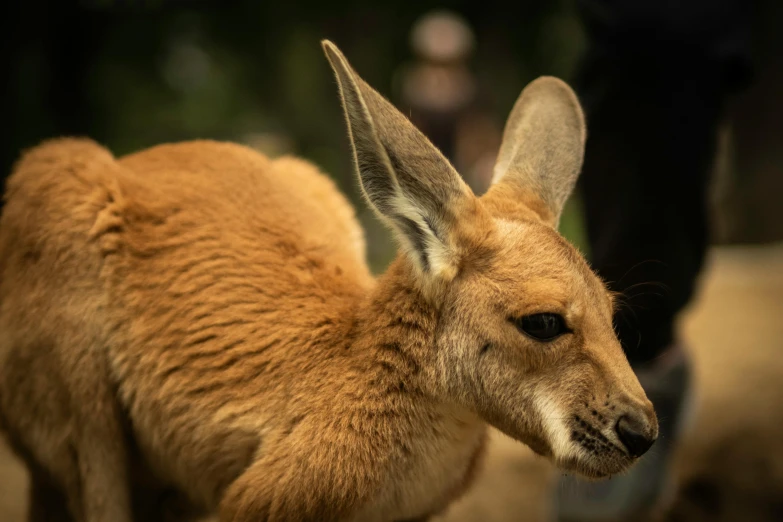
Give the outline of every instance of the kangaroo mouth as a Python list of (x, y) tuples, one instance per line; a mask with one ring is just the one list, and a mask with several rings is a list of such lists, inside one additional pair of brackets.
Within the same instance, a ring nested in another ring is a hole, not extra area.
[(597, 427), (574, 414), (571, 426), (571, 431), (570, 435), (571, 441), (579, 446), (585, 451), (598, 458), (605, 457), (619, 457), (627, 459), (631, 459), (626, 451), (610, 439)]
[[(582, 433), (577, 431), (577, 435), (573, 436), (573, 429), (571, 439), (573, 449), (567, 457), (561, 457), (556, 454), (549, 443), (544, 438), (531, 437), (525, 440), (526, 445), (535, 453), (549, 460), (559, 468), (568, 473), (574, 473), (589, 479), (603, 479), (625, 471), (634, 461), (622, 450), (610, 441), (611, 449), (595, 449), (599, 447), (588, 437), (582, 437)], [(581, 438), (581, 442), (577, 439)]]
[(576, 451), (566, 459), (558, 463), (562, 468), (589, 478), (598, 479), (605, 478), (623, 472), (633, 464), (636, 460), (623, 448), (604, 434), (600, 428), (574, 414), (569, 426), (570, 432), (570, 441)]
[(582, 476), (589, 479), (604, 479), (621, 473), (627, 470), (636, 460), (622, 453), (617, 453), (606, 455), (597, 455), (593, 452), (580, 447), (578, 451), (568, 457), (560, 459), (556, 459), (556, 465), (564, 471)]

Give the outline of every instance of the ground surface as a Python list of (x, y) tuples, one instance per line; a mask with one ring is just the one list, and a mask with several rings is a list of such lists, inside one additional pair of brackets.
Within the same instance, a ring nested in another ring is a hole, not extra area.
[[(699, 297), (683, 322), (683, 333), (691, 348), (695, 360), (698, 391), (698, 412), (690, 434), (684, 442), (677, 460), (677, 475), (681, 484), (672, 506), (663, 517), (671, 522), (730, 521), (783, 521), (783, 245), (770, 247), (736, 247), (719, 249), (712, 252)], [(494, 436), (485, 470), (471, 493), (451, 509), (441, 521), (458, 522), (545, 521), (554, 475), (549, 465), (531, 454), (525, 447), (501, 436)], [(4, 447), (0, 446), (0, 522), (22, 522), (26, 493), (26, 478), (22, 469)]]

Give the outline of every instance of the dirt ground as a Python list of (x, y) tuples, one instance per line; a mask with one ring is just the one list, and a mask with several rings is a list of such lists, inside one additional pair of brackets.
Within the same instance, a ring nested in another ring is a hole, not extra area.
[[(662, 515), (667, 522), (736, 521), (783, 521), (783, 249), (782, 245), (760, 247), (726, 247), (712, 251), (698, 299), (683, 319), (682, 331), (695, 359), (698, 401), (695, 421), (677, 456), (676, 476), (680, 485), (671, 505)], [(472, 491), (449, 511), (439, 522), (465, 522), (546, 521), (555, 475), (551, 467), (520, 444), (494, 433), (486, 467)], [(26, 478), (24, 472), (5, 447), (0, 446), (0, 522), (21, 522), (25, 508)]]

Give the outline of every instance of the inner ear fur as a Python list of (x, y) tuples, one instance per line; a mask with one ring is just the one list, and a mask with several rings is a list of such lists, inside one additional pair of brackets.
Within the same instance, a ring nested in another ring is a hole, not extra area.
[(361, 79), (335, 45), (324, 40), (323, 48), (337, 78), (354, 154), (355, 163), (363, 193), (373, 209), (393, 230), (401, 245), (420, 274), (425, 278), (446, 279), (453, 277), (459, 265), (459, 247), (458, 242), (459, 214), (476, 198), (448, 161), (411, 122), (390, 103)]

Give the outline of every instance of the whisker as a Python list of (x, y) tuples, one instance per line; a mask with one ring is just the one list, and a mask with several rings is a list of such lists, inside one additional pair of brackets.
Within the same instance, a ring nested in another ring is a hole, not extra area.
[(634, 265), (629, 268), (617, 282), (619, 284), (634, 270), (647, 263), (660, 264), (664, 266), (667, 264), (659, 260), (653, 259), (648, 259), (644, 260), (638, 262)]

